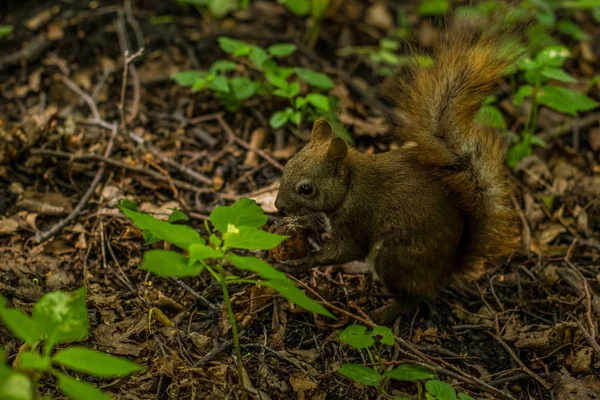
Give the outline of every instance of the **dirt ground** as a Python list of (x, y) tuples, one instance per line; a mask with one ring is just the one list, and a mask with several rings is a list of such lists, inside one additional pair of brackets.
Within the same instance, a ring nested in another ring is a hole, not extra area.
[[(314, 49), (302, 44), (307, 20), (293, 16), (275, 1), (252, 1), (250, 7), (220, 21), (172, 1), (6, 1), (0, 7), (0, 24), (14, 24), (14, 34), (0, 40), (0, 291), (14, 306), (28, 312), (43, 293), (87, 287), (91, 331), (84, 345), (126, 357), (147, 366), (147, 371), (123, 380), (91, 380), (117, 399), (207, 399), (236, 398), (237, 374), (219, 286), (207, 275), (176, 280), (155, 277), (139, 270), (144, 243), (139, 233), (114, 205), (124, 196), (136, 201), (142, 211), (163, 214), (176, 207), (190, 215), (193, 227), (204, 231), (204, 221), (215, 206), (230, 204), (240, 197), (255, 197), (274, 221), (277, 217), (273, 203), (282, 166), (303, 144), (311, 123), (304, 123), (296, 136), (288, 128), (269, 129), (268, 118), (281, 104), (271, 98), (254, 102), (236, 112), (227, 112), (209, 92), (194, 93), (169, 79), (172, 73), (188, 69), (203, 69), (226, 55), (217, 48), (216, 36), (227, 35), (266, 46), (287, 41), (299, 44), (291, 63), (330, 74), (336, 83), (335, 94), (341, 98), (338, 115), (363, 151), (386, 151), (384, 115), (373, 100), (380, 79), (361, 58), (334, 56), (342, 46), (375, 45), (387, 29), (368, 16), (374, 2), (353, 0), (326, 19)], [(598, 110), (572, 118), (542, 109), (537, 132), (548, 144), (523, 161), (514, 175), (526, 251), (488, 272), (484, 278), (464, 290), (449, 290), (429, 308), (395, 321), (394, 331), (408, 346), (382, 347), (380, 357), (392, 364), (424, 357), (456, 374), (440, 376), (458, 389), (478, 398), (496, 398), (480, 386), (482, 382), (517, 399), (600, 399), (600, 349), (597, 334), (600, 311), (600, 182)], [(262, 288), (233, 286), (234, 308), (242, 330), (243, 363), (254, 391), (272, 399), (375, 399), (377, 391), (342, 378), (336, 371), (344, 362), (369, 363), (365, 355), (338, 341), (337, 334), (357, 317), (382, 305), (387, 300), (375, 292), (367, 275), (353, 274), (349, 267), (331, 266), (298, 276), (299, 280), (329, 303), (349, 312), (334, 322), (301, 310)], [(593, 39), (577, 44), (567, 69), (576, 76), (599, 70), (600, 26), (581, 22)], [(505, 87), (497, 95), (513, 131), (524, 124), (525, 114), (510, 103)], [(128, 68), (123, 117), (120, 113), (125, 51), (133, 54), (143, 46), (144, 51)], [(409, 12), (410, 18), (422, 40), (432, 40), (434, 24)], [(13, 357), (21, 344), (0, 326), (0, 342)], [(416, 385), (394, 382), (387, 391), (398, 396), (416, 395)], [(42, 393), (63, 399), (50, 378), (41, 382)], [(156, 23), (156, 16), (172, 15), (169, 23)], [(257, 153), (249, 143), (264, 135)], [(121, 127), (111, 141), (111, 124)], [(70, 213), (75, 218), (53, 230)], [(600, 91), (596, 86), (589, 93), (597, 99)], [(392, 1), (388, 13), (399, 6)]]

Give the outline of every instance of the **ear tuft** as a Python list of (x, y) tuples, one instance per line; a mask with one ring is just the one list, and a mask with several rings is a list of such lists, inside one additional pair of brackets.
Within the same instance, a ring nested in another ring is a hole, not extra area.
[(335, 135), (329, 122), (324, 119), (319, 119), (314, 122), (310, 142), (313, 143), (326, 142), (331, 140), (335, 138)]
[(331, 142), (330, 153), (333, 159), (340, 160), (345, 158), (347, 154), (348, 150), (348, 146), (344, 140), (338, 137), (339, 138), (336, 138)]

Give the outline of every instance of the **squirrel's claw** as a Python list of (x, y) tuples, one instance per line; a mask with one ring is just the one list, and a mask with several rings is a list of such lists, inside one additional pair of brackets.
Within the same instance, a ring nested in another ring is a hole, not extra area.
[(298, 259), (285, 260), (278, 263), (274, 266), (280, 271), (288, 273), (295, 273), (307, 271), (313, 267), (308, 261), (308, 256), (304, 258)]

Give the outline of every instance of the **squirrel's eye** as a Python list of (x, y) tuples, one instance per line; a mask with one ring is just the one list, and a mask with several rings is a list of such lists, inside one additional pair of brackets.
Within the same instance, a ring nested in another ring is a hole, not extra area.
[(307, 196), (312, 194), (313, 193), (313, 189), (312, 185), (308, 184), (303, 184), (299, 186), (298, 190), (299, 194)]

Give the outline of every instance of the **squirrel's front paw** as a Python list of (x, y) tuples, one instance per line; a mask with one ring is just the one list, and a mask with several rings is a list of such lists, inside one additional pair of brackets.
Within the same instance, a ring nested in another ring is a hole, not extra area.
[(289, 273), (296, 273), (306, 271), (313, 267), (309, 262), (308, 256), (304, 258), (285, 260), (280, 261), (275, 265), (278, 270)]

